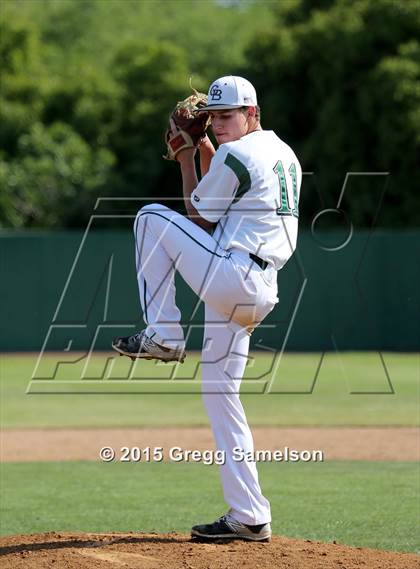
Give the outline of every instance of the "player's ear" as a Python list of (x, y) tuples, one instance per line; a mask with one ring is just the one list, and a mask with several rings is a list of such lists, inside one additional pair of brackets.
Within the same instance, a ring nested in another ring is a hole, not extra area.
[(248, 107), (248, 116), (253, 117), (255, 117), (256, 113), (256, 108), (252, 106)]

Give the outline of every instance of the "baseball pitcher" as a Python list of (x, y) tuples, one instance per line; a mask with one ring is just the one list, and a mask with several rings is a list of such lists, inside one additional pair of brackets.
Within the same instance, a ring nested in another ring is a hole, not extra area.
[[(176, 304), (174, 277), (176, 269), (205, 305), (205, 325), (201, 362), (203, 399), (211, 425), (217, 449), (225, 452), (226, 462), (220, 468), (224, 495), (229, 511), (213, 523), (193, 526), (191, 533), (194, 538), (213, 540), (236, 538), (255, 541), (268, 541), (271, 536), (271, 519), (270, 504), (261, 491), (255, 462), (233, 460), (232, 449), (238, 447), (250, 456), (253, 451), (253, 440), (239, 396), (240, 385), (247, 361), (252, 330), (260, 324), (277, 303), (277, 273), (292, 255), (296, 245), (298, 225), (298, 206), (302, 175), (301, 167), (294, 151), (272, 131), (262, 129), (256, 91), (248, 80), (235, 76), (225, 76), (211, 83), (207, 97), (196, 92), (174, 109), (166, 135), (167, 158), (178, 161), (181, 172), (187, 217), (159, 204), (148, 205), (139, 210), (134, 224), (137, 276), (145, 329), (129, 337), (117, 338), (112, 343), (114, 350), (130, 357), (184, 362), (185, 344), (180, 311)], [(217, 151), (205, 132), (210, 124), (217, 145)], [(198, 149), (200, 159), (201, 181), (197, 178), (195, 158)]]

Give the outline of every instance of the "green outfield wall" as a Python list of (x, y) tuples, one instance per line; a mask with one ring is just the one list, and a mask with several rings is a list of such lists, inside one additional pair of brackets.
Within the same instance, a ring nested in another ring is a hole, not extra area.
[[(279, 275), (279, 302), (275, 310), (254, 333), (252, 339), (252, 348), (268, 351), (282, 349), (299, 351), (350, 350), (417, 350), (420, 344), (419, 292), (420, 288), (420, 231), (356, 231), (352, 235), (336, 231), (319, 233), (315, 236), (305, 230), (300, 232), (296, 253)], [(143, 325), (135, 272), (133, 235), (128, 223), (127, 230), (110, 230), (93, 226), (87, 232), (1, 232), (0, 237), (2, 326), (0, 350), (8, 351), (48, 349), (71, 352), (93, 348), (99, 350), (108, 349), (112, 337), (129, 333)], [(190, 349), (200, 349), (202, 339), (203, 305), (179, 277), (176, 299), (181, 310)]]

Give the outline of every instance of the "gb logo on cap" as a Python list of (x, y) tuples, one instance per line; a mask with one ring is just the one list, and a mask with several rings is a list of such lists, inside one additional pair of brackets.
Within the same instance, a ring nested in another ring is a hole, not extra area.
[(210, 94), (212, 101), (221, 99), (222, 91), (223, 90), (219, 89), (218, 85), (213, 85), (210, 91)]

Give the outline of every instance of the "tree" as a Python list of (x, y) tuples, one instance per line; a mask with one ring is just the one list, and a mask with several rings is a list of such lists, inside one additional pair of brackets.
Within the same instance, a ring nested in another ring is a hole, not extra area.
[(42, 66), (39, 55), (39, 43), (36, 30), (29, 26), (2, 20), (0, 22), (0, 150), (4, 157), (14, 156), (17, 150), (17, 142), (20, 136), (29, 129), (32, 124), (41, 118), (44, 103), (41, 83), (45, 72)]
[(163, 187), (159, 184), (165, 165), (162, 159), (164, 148), (163, 133), (167, 126), (168, 116), (176, 101), (185, 97), (190, 74), (187, 67), (184, 52), (170, 44), (151, 42), (137, 42), (127, 44), (117, 53), (113, 67), (115, 80), (118, 84), (121, 91), (118, 118), (115, 124), (115, 130), (110, 141), (111, 148), (117, 157), (122, 186), (114, 190), (133, 196), (173, 195), (173, 187)]
[[(302, 0), (286, 10), (278, 10), (276, 31), (255, 39), (248, 49), (248, 60), (251, 64), (251, 76), (260, 91), (264, 120), (298, 151), (305, 171), (314, 171), (328, 207), (335, 207), (346, 172), (390, 171), (391, 176), (385, 204), (379, 222), (383, 225), (416, 225), (419, 220), (418, 193), (415, 172), (419, 151), (419, 82), (418, 31), (420, 23), (418, 4), (409, 0), (403, 3), (390, 0), (320, 1), (321, 9), (311, 7), (312, 3)], [(344, 204), (353, 222), (362, 226), (371, 225), (378, 202), (378, 190), (372, 191), (372, 178), (359, 181), (357, 189)], [(305, 186), (302, 193), (302, 216), (308, 224), (320, 205), (315, 191), (305, 192)]]
[(63, 218), (63, 212), (66, 212), (66, 225), (79, 224), (82, 219), (85, 224), (92, 210), (98, 193), (106, 181), (115, 158), (108, 150), (102, 149), (95, 151), (68, 125), (59, 122), (47, 127), (37, 122), (30, 129), (29, 133), (22, 135), (19, 139), (16, 159), (8, 162), (0, 161), (0, 182), (2, 189), (0, 193), (0, 225), (10, 224), (15, 227), (30, 226), (38, 227), (57, 225)]

